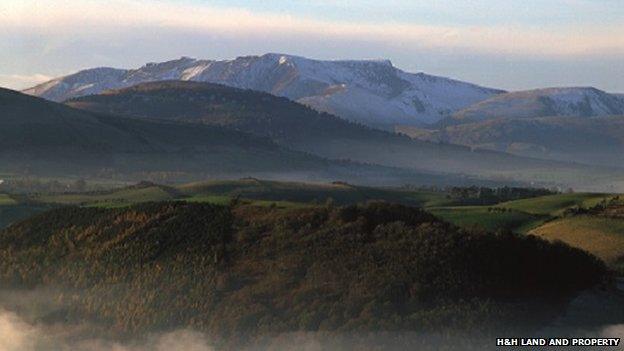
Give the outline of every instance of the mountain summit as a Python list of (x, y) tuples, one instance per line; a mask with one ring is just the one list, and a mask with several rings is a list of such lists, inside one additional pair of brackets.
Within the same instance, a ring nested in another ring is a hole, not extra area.
[(218, 83), (234, 87), (263, 91), (303, 103), (321, 111), (335, 114), (347, 119), (378, 127), (387, 127), (398, 124), (417, 125), (432, 123), (459, 110), (503, 92), (499, 90), (485, 88), (472, 84), (421, 73), (407, 73), (395, 67), (387, 60), (354, 60), (324, 61), (289, 55), (272, 53), (259, 56), (246, 56), (224, 61), (200, 60), (184, 57), (176, 60), (159, 63), (149, 63), (140, 68), (128, 70), (108, 68), (89, 69), (44, 83), (23, 92), (55, 101), (63, 101), (70, 98), (99, 93), (106, 90), (126, 87), (145, 82), (167, 80), (180, 80)]

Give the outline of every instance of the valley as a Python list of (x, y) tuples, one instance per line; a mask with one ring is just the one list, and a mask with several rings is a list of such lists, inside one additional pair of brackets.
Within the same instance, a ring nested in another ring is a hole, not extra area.
[[(395, 350), (418, 346), (430, 350), (445, 344), (452, 349), (456, 337), (469, 334), (463, 346), (487, 348), (487, 340), (500, 333), (531, 333), (554, 322), (577, 293), (599, 284), (609, 284), (610, 270), (603, 262), (585, 252), (560, 243), (550, 243), (533, 236), (487, 233), (481, 228), (450, 224), (424, 210), (396, 202), (427, 206), (456, 206), (467, 199), (450, 198), (447, 191), (378, 189), (337, 184), (276, 183), (253, 179), (235, 181), (213, 181), (170, 187), (153, 184), (141, 184), (98, 194), (33, 195), (29, 200), (53, 204), (55, 208), (0, 230), (0, 282), (22, 297), (5, 298), (5, 307), (22, 313), (27, 323), (78, 325), (89, 323), (89, 337), (125, 339), (156, 330), (168, 331), (184, 326), (209, 335), (210, 345), (225, 350), (239, 350), (251, 345), (263, 345), (268, 334), (277, 337), (270, 342), (289, 345), (289, 332), (300, 331), (323, 337), (325, 343), (338, 342), (349, 335), (362, 335), (349, 340), (349, 348), (372, 343)], [(546, 204), (543, 211), (557, 211), (552, 204), (570, 204), (570, 196), (547, 195), (523, 200)], [(382, 338), (374, 335), (377, 330), (419, 330), (419, 334), (400, 333)], [(591, 195), (580, 194), (572, 202), (593, 201)], [(70, 334), (74, 338), (85, 338), (77, 327)], [(433, 337), (441, 327), (445, 330), (445, 337)]]
[(624, 248), (617, 244), (624, 236), (624, 218), (613, 209), (609, 215), (592, 214), (590, 210), (611, 202), (614, 209), (619, 198), (618, 194), (590, 193), (556, 193), (543, 195), (538, 192), (518, 192), (518, 199), (508, 201), (506, 195), (479, 197), (475, 194), (485, 191), (479, 188), (419, 188), (377, 187), (354, 185), (345, 182), (317, 183), (284, 182), (251, 178), (236, 180), (220, 180), (197, 182), (172, 186), (146, 182), (114, 189), (78, 193), (74, 192), (45, 194), (1, 195), (4, 226), (28, 217), (32, 214), (53, 208), (76, 206), (91, 208), (123, 208), (147, 202), (170, 202), (205, 203), (219, 205), (238, 204), (285, 211), (323, 206), (344, 206), (373, 201), (381, 201), (422, 208), (439, 218), (467, 230), (506, 231), (521, 234), (532, 234), (551, 240), (558, 240), (593, 253), (615, 269), (619, 270), (624, 256)]
[(228, 50), (210, 59), (183, 58), (126, 69), (95, 66), (51, 79), (19, 91), (0, 87), (0, 351), (184, 351), (397, 350), (496, 350), (494, 340), (500, 336), (619, 337), (624, 319), (624, 200), (624, 96), (591, 87), (569, 86), (510, 91), (398, 68), (389, 60), (312, 59), (296, 55), (271, 53), (222, 59)]
[(288, 100), (257, 92), (253, 92), (206, 83), (170, 81), (140, 84), (133, 87), (75, 99), (68, 101), (68, 105), (93, 112), (137, 118), (159, 119), (192, 122), (229, 128), (268, 138), (283, 146), (330, 159), (346, 160), (411, 170), (423, 173), (439, 173), (469, 178), (463, 182), (490, 181), (504, 183), (518, 183), (549, 187), (573, 187), (580, 190), (593, 191), (618, 191), (622, 185), (622, 176), (619, 170), (607, 166), (594, 167), (572, 162), (548, 161), (444, 143), (414, 140), (400, 135), (373, 129), (346, 121), (331, 115), (317, 112)]
[[(0, 172), (11, 174), (19, 178), (25, 175), (32, 175), (41, 178), (65, 177), (103, 179), (110, 181), (137, 181), (146, 179), (182, 182), (200, 179), (237, 177), (242, 175), (272, 177), (278, 179), (300, 179), (310, 181), (320, 180), (355, 179), (362, 183), (407, 183), (442, 184), (470, 182), (470, 177), (425, 170), (404, 169), (341, 159), (330, 159), (281, 146), (263, 135), (255, 135), (218, 125), (192, 124), (181, 121), (130, 119), (113, 115), (86, 112), (9, 90), (0, 89), (1, 112), (0, 127)], [(489, 181), (473, 178), (476, 183)]]

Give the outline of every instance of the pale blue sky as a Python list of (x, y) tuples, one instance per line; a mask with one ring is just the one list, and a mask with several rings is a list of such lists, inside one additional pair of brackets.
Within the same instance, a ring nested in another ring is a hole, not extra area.
[(624, 0), (452, 0), (424, 1), (410, 0), (299, 0), (295, 1), (205, 0), (1, 0), (0, 5), (0, 86), (23, 88), (51, 77), (94, 66), (136, 67), (150, 61), (159, 61), (185, 56), (215, 59), (227, 59), (242, 55), (281, 52), (322, 59), (363, 58), (389, 58), (398, 67), (408, 71), (421, 71), (469, 81), (479, 84), (512, 90), (549, 86), (593, 86), (610, 91), (624, 92)]
[(225, 7), (239, 7), (269, 13), (279, 13), (327, 19), (337, 21), (353, 21), (374, 23), (380, 21), (389, 21), (410, 23), (415, 21), (421, 23), (443, 25), (510, 25), (551, 26), (580, 24), (601, 25), (608, 23), (622, 24), (624, 17), (624, 6), (621, 0), (444, 0), (440, 1), (404, 0), (387, 0), (383, 1), (367, 0), (304, 0), (290, 1), (268, 0), (261, 1), (245, 0), (186, 0), (187, 3)]

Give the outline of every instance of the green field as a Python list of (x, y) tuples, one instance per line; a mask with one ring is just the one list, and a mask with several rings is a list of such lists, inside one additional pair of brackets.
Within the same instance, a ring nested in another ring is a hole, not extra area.
[(174, 187), (168, 187), (156, 185), (135, 186), (106, 192), (78, 194), (60, 194), (31, 196), (31, 200), (41, 203), (64, 205), (95, 206), (102, 207), (121, 207), (143, 202), (160, 201), (173, 201), (206, 202), (220, 204), (225, 204), (235, 198), (249, 201), (262, 206), (274, 204), (288, 207), (299, 206), (308, 206), (312, 204), (323, 204), (330, 202), (340, 205), (364, 202), (372, 200), (381, 200), (415, 206), (424, 207), (446, 205), (454, 203), (442, 192), (419, 191), (385, 188), (376, 188), (351, 185), (343, 183), (330, 184), (314, 183), (280, 182), (251, 179), (242, 180), (197, 182)]
[[(241, 199), (240, 201), (246, 204), (252, 204), (258, 206), (275, 206), (279, 208), (297, 208), (313, 206), (311, 205), (313, 204), (300, 202), (280, 201), (259, 200)], [(233, 201), (234, 197), (230, 196), (220, 195), (197, 195), (188, 198), (184, 198), (184, 201), (194, 203), (208, 203), (221, 205), (225, 205)]]
[(624, 272), (624, 219), (607, 218), (583, 215), (555, 220), (533, 230), (529, 233), (552, 240), (560, 240), (572, 246), (581, 248), (593, 254), (602, 259), (609, 265), (615, 267)]
[(507, 230), (523, 233), (536, 226), (542, 223), (549, 218), (548, 216), (531, 214), (519, 211), (513, 211), (499, 212), (489, 211), (490, 207), (484, 206), (466, 206), (464, 207), (452, 207), (436, 208), (430, 209), (430, 212), (443, 219), (460, 227), (469, 228), (479, 227), (488, 231)]
[(241, 180), (200, 182), (183, 185), (177, 188), (182, 193), (190, 197), (207, 196), (225, 196), (256, 200), (277, 201), (284, 201), (292, 203), (315, 203), (320, 204), (330, 201), (340, 204), (346, 204), (362, 202), (370, 200), (382, 200), (424, 207), (435, 205), (443, 205), (449, 203), (444, 193), (425, 191), (416, 191), (388, 188), (377, 188), (340, 183), (308, 183), (271, 181), (250, 178)]
[(520, 234), (530, 233), (552, 240), (560, 240), (593, 253), (613, 267), (620, 267), (624, 261), (624, 219), (584, 216), (563, 217), (564, 210), (574, 207), (589, 208), (614, 195), (585, 193), (551, 195), (506, 202), (485, 206), (462, 206), (445, 192), (394, 188), (378, 188), (339, 183), (304, 183), (271, 181), (246, 178), (238, 180), (196, 182), (177, 186), (165, 186), (148, 183), (113, 190), (87, 193), (32, 195), (13, 198), (7, 195), (0, 195), (0, 228), (51, 207), (70, 205), (89, 207), (126, 207), (137, 203), (165, 201), (181, 201), (220, 204), (227, 204), (233, 201), (259, 206), (292, 209), (327, 204), (342, 205), (379, 200), (426, 208), (430, 212), (446, 221), (466, 229), (480, 228), (489, 231), (508, 230)]
[(569, 194), (561, 194), (545, 196), (535, 198), (525, 199), (502, 203), (496, 207), (507, 208), (533, 214), (556, 216), (562, 214), (565, 209), (576, 206), (588, 208), (595, 205), (604, 199), (612, 197), (613, 195), (606, 194), (584, 193), (573, 193)]
[(14, 199), (9, 196), (5, 194), (0, 194), (0, 206), (14, 205), (16, 202)]
[(331, 202), (337, 205), (342, 205), (377, 200), (399, 203), (426, 208), (441, 218), (461, 227), (467, 228), (478, 227), (491, 231), (503, 229), (524, 233), (558, 216), (567, 208), (575, 206), (589, 207), (610, 196), (603, 194), (562, 194), (512, 201), (490, 206), (458, 206), (457, 201), (448, 197), (446, 193), (421, 190), (412, 190), (393, 188), (377, 188), (340, 183), (308, 183), (271, 181), (252, 178), (235, 180), (221, 180), (190, 183), (174, 187), (168, 187), (152, 184), (129, 187), (107, 192), (84, 194), (68, 194), (33, 196), (32, 201), (49, 204), (107, 207), (123, 207), (137, 203), (155, 201), (182, 201), (226, 204), (235, 199), (261, 206), (276, 206), (286, 208), (300, 207)]
[(480, 227), (489, 231), (508, 230), (519, 233), (526, 233), (544, 224), (559, 218), (567, 208), (577, 207), (590, 208), (605, 199), (613, 197), (614, 195), (586, 193), (579, 193), (575, 194), (558, 194), (505, 202), (492, 206), (461, 206), (439, 207), (430, 208), (429, 211), (449, 222), (464, 228)]
[(174, 200), (176, 197), (161, 188), (157, 186), (152, 186), (141, 188), (129, 188), (98, 194), (68, 194), (52, 195), (36, 196), (31, 199), (38, 202), (65, 205), (96, 206), (107, 207), (117, 207), (126, 206), (137, 203), (145, 202)]

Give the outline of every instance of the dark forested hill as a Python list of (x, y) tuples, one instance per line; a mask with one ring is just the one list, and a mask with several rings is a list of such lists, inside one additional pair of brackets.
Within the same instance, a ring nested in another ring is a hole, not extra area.
[(258, 336), (297, 331), (332, 331), (336, 332), (457, 330), (495, 332), (537, 328), (557, 314), (559, 304), (576, 291), (593, 286), (604, 278), (605, 266), (588, 253), (560, 244), (551, 244), (531, 236), (497, 235), (460, 230), (419, 209), (382, 203), (335, 208), (331, 206), (286, 210), (248, 206), (225, 206), (179, 203), (148, 203), (125, 209), (67, 208), (50, 211), (0, 231), (0, 285), (14, 289), (44, 288), (57, 307), (41, 311), (40, 320), (49, 323), (90, 323), (118, 333), (132, 335), (181, 327), (207, 332), (227, 348)]
[(364, 182), (390, 182), (403, 183), (436, 181), (437, 176), (377, 166), (351, 163), (346, 161), (330, 161), (320, 157), (287, 149), (262, 136), (257, 136), (215, 125), (193, 124), (177, 121), (131, 119), (88, 112), (8, 90), (0, 90), (0, 171), (45, 175), (85, 175), (92, 176), (148, 178), (179, 180), (205, 178), (210, 176), (237, 177), (252, 175), (324, 180), (349, 179)]
[(200, 170), (218, 166), (220, 171), (227, 173), (236, 170), (302, 170), (319, 166), (323, 161), (281, 148), (269, 140), (222, 128), (205, 125), (196, 126), (172, 122), (134, 120), (88, 113), (62, 105), (3, 89), (0, 93), (0, 156), (7, 161), (2, 167), (15, 169), (28, 168), (62, 171), (65, 166), (68, 172), (78, 169), (92, 170), (106, 167), (124, 171), (135, 172)]
[(287, 144), (296, 144), (306, 141), (312, 142), (335, 138), (358, 137), (363, 133), (382, 136), (383, 134), (349, 122), (334, 116), (316, 111), (287, 99), (256, 91), (239, 89), (217, 84), (177, 81), (145, 83), (125, 89), (109, 91), (102, 94), (77, 98), (67, 101), (67, 105), (86, 110), (140, 118), (200, 122), (209, 125), (220, 125), (242, 130), (256, 135), (267, 136), (279, 142)]
[(331, 115), (317, 112), (297, 103), (269, 94), (205, 83), (167, 81), (147, 83), (124, 89), (74, 99), (67, 102), (70, 106), (97, 112), (111, 113), (133, 117), (201, 122), (205, 124), (223, 126), (272, 139), (283, 146), (333, 159), (345, 159), (424, 171), (459, 174), (499, 180), (533, 182), (551, 185), (564, 185), (578, 187), (596, 186), (605, 188), (622, 174), (605, 169), (519, 157), (499, 152), (473, 150), (469, 147), (414, 140), (404, 136), (372, 129), (340, 119)]

